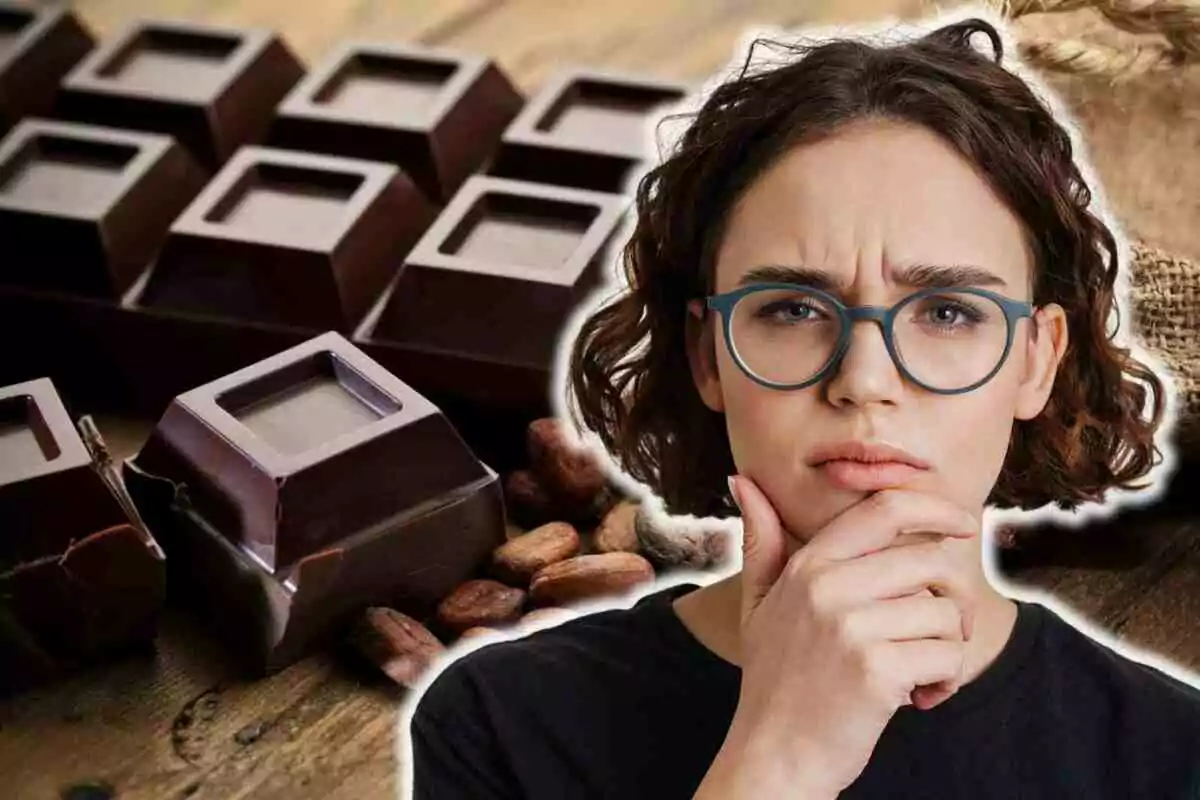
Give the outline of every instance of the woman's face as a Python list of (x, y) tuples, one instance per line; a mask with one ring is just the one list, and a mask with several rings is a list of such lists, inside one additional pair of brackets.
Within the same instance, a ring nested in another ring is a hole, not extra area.
[[(688, 338), (694, 378), (706, 405), (724, 415), (738, 473), (751, 477), (772, 501), (789, 531), (803, 542), (837, 514), (877, 489), (892, 487), (930, 492), (979, 514), (1001, 470), (1014, 421), (1038, 415), (1048, 399), (1066, 337), (1063, 310), (1052, 305), (1018, 324), (1009, 358), (989, 383), (962, 395), (939, 395), (904, 380), (889, 356), (878, 324), (857, 322), (839, 370), (820, 383), (801, 390), (783, 391), (756, 384), (739, 369), (721, 336), (719, 315), (709, 315), (709, 336)], [(973, 267), (988, 272), (995, 281), (971, 283), (1011, 298), (1028, 301), (1032, 259), (1019, 222), (967, 160), (926, 128), (897, 122), (872, 120), (849, 125), (831, 138), (790, 150), (752, 185), (734, 208), (716, 261), (716, 293), (733, 290), (748, 271), (770, 264), (824, 273), (838, 288), (832, 290), (847, 305), (892, 305), (918, 288), (903, 274), (914, 266)], [(818, 465), (820, 449), (847, 443), (883, 443), (903, 450), (925, 463), (919, 468), (860, 467), (840, 460)]]

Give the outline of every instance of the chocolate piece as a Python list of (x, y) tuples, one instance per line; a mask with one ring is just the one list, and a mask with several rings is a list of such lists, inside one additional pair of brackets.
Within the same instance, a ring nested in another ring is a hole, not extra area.
[(625, 194), (631, 188), (628, 183), (654, 153), (654, 124), (689, 93), (690, 87), (681, 83), (616, 73), (577, 69), (557, 72), (529, 102), (505, 132), (497, 159), (490, 173), (500, 176)]
[(546, 396), (547, 380), (560, 330), (575, 307), (600, 283), (606, 247), (623, 216), (627, 200), (617, 195), (474, 175), (411, 252), (374, 314), (368, 315), (356, 337), (374, 346), (374, 353), (400, 374), (407, 375), (411, 365), (436, 381), (437, 362), (442, 364), (439, 390), (492, 405), (501, 394), (509, 405), (529, 405), (536, 395)]
[(18, 621), (24, 636), (14, 637), (13, 641), (30, 640), (60, 668), (72, 662), (83, 662), (133, 643), (145, 644), (154, 638), (158, 614), (165, 594), (165, 567), (156, 543), (150, 547), (146, 535), (128, 522), (95, 532), (70, 546), (62, 553), (19, 565), (0, 576), (0, 591), (11, 620)]
[(467, 579), (505, 538), (502, 497), (497, 474), (477, 459), (439, 410), (336, 333), (328, 333), (175, 399), (140, 454), (127, 466), (126, 475), (143, 513), (164, 527), (163, 542), (179, 573), (172, 575), (213, 612), (257, 670), (281, 667), (357, 612), (370, 605), (388, 605), (419, 617), (429, 613), (455, 586)]
[(160, 246), (172, 221), (203, 186), (203, 174), (188, 154), (168, 136), (93, 126), (34, 119), (21, 122), (0, 144), (0, 239), (7, 249), (0, 283), (117, 299), (146, 267)]
[(468, 176), (480, 168), (496, 146), (503, 131), (520, 109), (524, 100), (508, 79), (489, 59), (442, 49), (362, 42), (340, 46), (295, 87), (278, 108), (270, 142), (281, 147), (398, 163), (434, 203), (445, 204)]
[(95, 45), (92, 37), (67, 7), (37, 8), (0, 0), (0, 135), (25, 116), (46, 114), (51, 110), (59, 82), (63, 77)]
[(403, 172), (392, 166), (375, 162), (257, 147), (243, 147), (175, 222), (158, 263), (138, 301), (141, 305), (258, 322), (298, 326), (313, 331), (332, 329), (349, 332), (383, 289), (409, 247), (419, 238), (435, 215), (432, 208)]
[(56, 107), (59, 115), (69, 119), (170, 134), (178, 138), (206, 169), (213, 170), (228, 159), (239, 146), (261, 141), (268, 131), (275, 107), (303, 74), (303, 67), (286, 45), (270, 30), (233, 28), (172, 21), (137, 21), (95, 50), (64, 79)]
[(79, 436), (50, 380), (41, 379), (0, 388), (0, 519), (6, 520), (4, 535), (0, 539), (0, 569), (64, 551), (70, 542), (102, 529), (128, 521), (121, 506), (94, 468), (92, 458)]
[(0, 389), (0, 518), (6, 522), (0, 550), (0, 694), (56, 676), (107, 653), (152, 641), (165, 590), (164, 555), (136, 512), (112, 466), (99, 435), (87, 420), (82, 425), (86, 441), (71, 423), (51, 381), (45, 378)]

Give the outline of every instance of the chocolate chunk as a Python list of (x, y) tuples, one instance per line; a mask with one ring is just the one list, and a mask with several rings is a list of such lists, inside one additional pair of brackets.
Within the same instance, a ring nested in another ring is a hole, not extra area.
[(523, 105), (523, 98), (499, 69), (489, 59), (442, 49), (379, 43), (353, 42), (340, 45), (286, 97), (279, 107), (270, 142), (281, 147), (391, 162), (404, 169), (431, 200), (440, 205), (446, 203), (467, 177), (481, 167), (497, 145), (502, 132)]
[(242, 145), (260, 142), (267, 134), (275, 106), (303, 75), (303, 66), (285, 44), (270, 30), (234, 28), (166, 20), (135, 22), (93, 51), (64, 78), (56, 107), (57, 114), (68, 119), (169, 134), (179, 139), (206, 169), (215, 170)]
[(0, 545), (0, 694), (52, 677), (116, 650), (152, 640), (165, 591), (163, 553), (138, 516), (128, 514), (124, 487), (88, 447), (72, 423), (50, 380), (41, 379), (0, 389), (0, 518), (6, 521)]
[(72, 541), (92, 533), (128, 521), (119, 503), (94, 468), (92, 458), (80, 438), (50, 380), (42, 379), (0, 388), (0, 519), (5, 520), (4, 534), (0, 539), (0, 564), (12, 565), (63, 552)]
[(205, 178), (190, 156), (168, 136), (36, 119), (22, 121), (0, 144), (0, 237), (7, 249), (3, 281), (11, 285), (119, 299), (156, 254), (173, 220), (202, 188)]
[(372, 161), (300, 153), (252, 146), (241, 150), (173, 224), (157, 266), (137, 302), (144, 306), (259, 322), (292, 325), (315, 331), (331, 329), (349, 333), (384, 287), (403, 257), (432, 221), (435, 212), (403, 172), (392, 166)]
[(160, 520), (164, 544), (175, 565), (171, 576), (214, 615), (257, 671), (283, 666), (367, 605), (388, 605), (420, 618), (478, 569), (505, 538), (503, 502), (498, 476), (469, 450), (439, 409), (336, 333), (328, 333), (178, 397), (125, 474), (146, 518)]
[(554, 74), (524, 108), (503, 135), (501, 148), (491, 173), (499, 176), (625, 194), (632, 178), (656, 152), (654, 124), (688, 95), (689, 87), (683, 83), (605, 71), (572, 68)]
[(25, 3), (17, 3), (0, 0), (0, 135), (25, 116), (44, 115), (51, 111), (59, 82), (94, 45), (93, 38), (68, 8), (56, 6), (37, 8)]
[[(356, 337), (377, 347), (376, 355), (398, 374), (406, 374), (412, 361), (442, 362), (441, 383), (436, 389), (487, 403), (498, 393), (513, 399), (514, 405), (534, 394), (544, 395), (561, 328), (575, 308), (601, 283), (606, 247), (623, 216), (627, 200), (615, 195), (476, 175), (467, 182), (412, 251), (375, 313), (368, 316)], [(481, 382), (468, 362), (499, 375), (507, 371), (506, 382)]]

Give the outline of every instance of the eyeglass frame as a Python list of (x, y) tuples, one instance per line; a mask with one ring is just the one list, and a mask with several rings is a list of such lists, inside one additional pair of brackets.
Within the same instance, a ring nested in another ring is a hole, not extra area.
[[(785, 390), (797, 390), (809, 387), (823, 380), (839, 366), (849, 347), (854, 322), (865, 320), (875, 321), (880, 327), (889, 356), (902, 376), (922, 389), (942, 395), (964, 394), (985, 385), (1002, 369), (1010, 353), (1018, 321), (1023, 318), (1034, 318), (1034, 305), (1028, 301), (1016, 300), (979, 287), (932, 287), (916, 291), (890, 307), (871, 305), (848, 306), (830, 293), (814, 287), (782, 282), (762, 282), (748, 284), (727, 292), (704, 297), (706, 308), (720, 312), (725, 343), (738, 366), (747, 377), (764, 387)], [(1005, 348), (996, 365), (985, 377), (966, 387), (951, 390), (935, 388), (917, 379), (905, 365), (897, 350), (894, 337), (894, 321), (900, 309), (920, 298), (949, 292), (976, 295), (993, 301), (1003, 309), (1007, 328)], [(732, 329), (733, 311), (737, 303), (747, 295), (766, 290), (800, 291), (827, 302), (837, 312), (841, 325), (838, 344), (824, 366), (812, 377), (800, 383), (784, 384), (768, 381), (755, 374), (742, 359), (734, 344)]]

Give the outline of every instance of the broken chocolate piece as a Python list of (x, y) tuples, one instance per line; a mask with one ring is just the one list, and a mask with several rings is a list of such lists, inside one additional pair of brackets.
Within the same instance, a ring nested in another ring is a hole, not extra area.
[[(129, 516), (124, 487), (109, 474), (71, 422), (50, 380), (41, 379), (0, 389), (0, 519), (6, 520), (0, 551), (0, 694), (61, 674), (76, 666), (123, 648), (152, 641), (165, 590), (164, 554), (139, 518)], [(89, 437), (96, 448), (104, 448), (93, 428)]]
[(4, 535), (0, 539), (0, 568), (63, 552), (72, 542), (102, 529), (128, 521), (120, 505), (93, 466), (92, 458), (81, 440), (50, 380), (42, 379), (0, 388), (0, 519), (5, 520)]
[(221, 626), (256, 670), (269, 670), (286, 664), (367, 605), (387, 605), (422, 619), (456, 586), (473, 574), (505, 537), (503, 504), (498, 475), (474, 456), (439, 410), (336, 333), (328, 333), (178, 397), (165, 414), (141, 453), (126, 466), (126, 478), (147, 520), (159, 520), (165, 547), (175, 566), (172, 576), (221, 621)]

